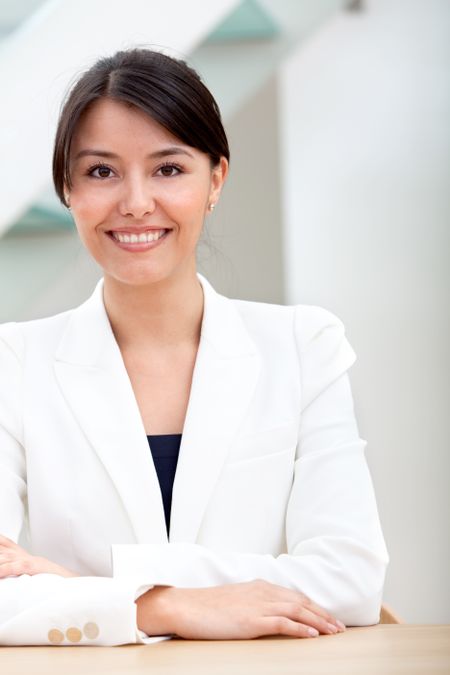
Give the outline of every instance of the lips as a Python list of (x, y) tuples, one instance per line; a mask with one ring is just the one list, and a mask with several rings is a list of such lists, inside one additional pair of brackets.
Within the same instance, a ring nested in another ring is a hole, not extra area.
[(122, 230), (110, 230), (105, 233), (118, 247), (126, 251), (139, 253), (149, 250), (163, 243), (172, 230), (167, 228), (126, 228)]
[(133, 244), (143, 243), (144, 244), (159, 240), (169, 230), (165, 229), (159, 229), (157, 230), (135, 231), (122, 231), (118, 230), (109, 232), (110, 236), (120, 243)]

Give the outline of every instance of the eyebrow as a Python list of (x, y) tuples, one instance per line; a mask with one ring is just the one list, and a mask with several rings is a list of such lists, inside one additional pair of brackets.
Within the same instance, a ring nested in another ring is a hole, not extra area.
[[(147, 155), (147, 159), (159, 159), (167, 156), (180, 155), (186, 155), (192, 158), (194, 157), (189, 151), (182, 147), (178, 146), (169, 146), (169, 147), (156, 151)], [(79, 151), (74, 158), (75, 161), (87, 156), (93, 156), (111, 159), (119, 159), (119, 155), (109, 151), (98, 149), (91, 149), (89, 148)]]

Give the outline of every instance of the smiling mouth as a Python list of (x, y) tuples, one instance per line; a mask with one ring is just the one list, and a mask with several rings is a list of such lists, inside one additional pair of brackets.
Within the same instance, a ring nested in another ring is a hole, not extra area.
[(138, 233), (115, 231), (109, 231), (107, 234), (116, 241), (123, 244), (148, 244), (157, 241), (171, 231), (167, 229), (161, 229), (159, 230), (150, 230)]

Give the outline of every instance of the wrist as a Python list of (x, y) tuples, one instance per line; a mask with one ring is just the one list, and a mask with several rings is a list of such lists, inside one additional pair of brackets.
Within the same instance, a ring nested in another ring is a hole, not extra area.
[(68, 578), (73, 577), (80, 576), (80, 575), (66, 568), (43, 557), (36, 556), (33, 560), (33, 574), (44, 573), (49, 573)]
[(173, 610), (173, 601), (175, 588), (163, 586), (158, 586), (149, 590), (136, 599), (137, 611), (137, 627), (148, 635), (166, 635), (174, 633)]

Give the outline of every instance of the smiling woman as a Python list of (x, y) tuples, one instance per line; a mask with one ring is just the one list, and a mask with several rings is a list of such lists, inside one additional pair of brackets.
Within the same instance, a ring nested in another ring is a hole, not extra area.
[(211, 205), (217, 201), (227, 172), (227, 158), (221, 157), (215, 166), (207, 154), (180, 142), (173, 134), (138, 108), (110, 98), (103, 98), (90, 105), (81, 118), (73, 137), (70, 150), (70, 182), (64, 186), (64, 201), (69, 202), (81, 238), (87, 249), (105, 271), (105, 289), (109, 288), (110, 278), (126, 282), (144, 284), (162, 281), (175, 274), (195, 276), (195, 254), (205, 215)]
[[(361, 625), (378, 622), (387, 556), (364, 452), (365, 442), (359, 438), (347, 371), (356, 359), (339, 319), (324, 309), (308, 306), (289, 307), (233, 300), (220, 296), (196, 270), (196, 249), (205, 219), (218, 202), (228, 171), (229, 151), (217, 104), (196, 73), (184, 63), (150, 50), (129, 50), (99, 61), (76, 83), (63, 108), (56, 135), (53, 167), (56, 192), (71, 212), (84, 245), (103, 270), (103, 280), (83, 306), (48, 319), (0, 326), (0, 644), (118, 644), (150, 641), (168, 635), (204, 639), (237, 639), (279, 634), (305, 638), (338, 633), (348, 624)], [(24, 549), (17, 543), (20, 533), (26, 541)]]

